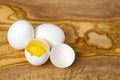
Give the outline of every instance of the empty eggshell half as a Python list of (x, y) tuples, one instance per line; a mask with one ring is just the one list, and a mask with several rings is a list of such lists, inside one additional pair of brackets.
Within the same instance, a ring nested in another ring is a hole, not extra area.
[(65, 41), (65, 35), (62, 29), (59, 27), (53, 24), (41, 24), (43, 25), (39, 25), (35, 30), (35, 37), (37, 38), (41, 38), (47, 40), (50, 46), (51, 47), (52, 47), (57, 44), (62, 43)]
[(74, 63), (75, 57), (75, 52), (74, 51), (69, 45), (65, 44), (57, 44), (59, 45), (55, 45), (52, 49), (50, 55), (50, 59), (53, 65), (57, 66), (56, 67), (63, 68), (70, 67), (68, 66), (72, 65), (73, 61)]
[(50, 49), (48, 44), (45, 40), (41, 39), (32, 39), (34, 40), (30, 40), (27, 44), (25, 50), (25, 56), (28, 62), (31, 64), (36, 66), (44, 64), (48, 59), (49, 57), (49, 49)]

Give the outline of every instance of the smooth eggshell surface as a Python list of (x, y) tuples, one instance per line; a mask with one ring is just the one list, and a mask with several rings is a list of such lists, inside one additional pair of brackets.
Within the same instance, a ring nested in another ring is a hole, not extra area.
[(60, 44), (58, 43), (63, 43), (65, 40), (65, 35), (62, 29), (59, 27), (53, 24), (41, 24), (43, 25), (39, 25), (35, 30), (35, 37), (37, 38), (41, 38), (47, 40), (51, 48), (52, 47), (55, 45)]
[(72, 65), (73, 61), (74, 63), (75, 57), (75, 52), (74, 51), (69, 45), (65, 44), (57, 44), (59, 45), (55, 45), (52, 49), (50, 55), (50, 59), (53, 65), (57, 66), (56, 67), (63, 68), (70, 67), (68, 66)]
[(11, 25), (8, 31), (8, 41), (13, 48), (18, 49), (24, 49), (25, 48), (25, 44), (30, 40), (34, 38), (34, 30), (31, 24), (25, 20), (20, 20), (18, 21), (17, 21)]

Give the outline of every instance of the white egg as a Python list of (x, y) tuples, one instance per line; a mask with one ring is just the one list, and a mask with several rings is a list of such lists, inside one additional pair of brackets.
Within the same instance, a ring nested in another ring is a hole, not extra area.
[(53, 65), (57, 66), (56, 67), (63, 68), (70, 67), (68, 66), (72, 65), (73, 61), (74, 63), (75, 57), (75, 52), (74, 51), (69, 45), (65, 44), (57, 44), (59, 45), (55, 45), (52, 49), (50, 55), (50, 59)]
[(28, 21), (24, 20), (19, 20), (17, 21), (11, 25), (8, 31), (8, 41), (13, 48), (18, 49), (24, 49), (25, 48), (25, 44), (30, 40), (34, 38), (34, 30), (32, 26)]
[(35, 37), (38, 38), (42, 38), (48, 41), (48, 42), (51, 47), (57, 44), (62, 43), (65, 41), (65, 35), (62, 29), (59, 27), (53, 24), (41, 24), (43, 25), (39, 25), (35, 30)]
[(34, 40), (30, 40), (27, 44), (25, 50), (25, 56), (27, 61), (31, 64), (35, 66), (41, 65), (45, 63), (49, 58), (49, 56), (50, 50), (49, 45), (45, 40), (41, 39), (32, 39)]

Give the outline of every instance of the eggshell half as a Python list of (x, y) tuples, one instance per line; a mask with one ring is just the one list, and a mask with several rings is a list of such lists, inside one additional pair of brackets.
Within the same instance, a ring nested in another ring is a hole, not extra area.
[(74, 51), (69, 45), (65, 44), (57, 44), (59, 45), (55, 45), (52, 49), (50, 55), (50, 59), (53, 65), (57, 66), (55, 67), (63, 68), (70, 67), (68, 66), (72, 65), (75, 59), (75, 52)]
[(28, 62), (31, 64), (35, 66), (38, 66), (44, 64), (49, 58), (49, 52), (48, 52), (43, 55), (39, 57), (35, 56), (31, 56), (30, 53), (25, 50), (25, 56)]
[[(35, 66), (38, 66), (44, 64), (46, 61), (47, 63), (48, 58), (49, 60), (50, 50), (49, 45), (46, 40), (40, 39), (41, 38), (37, 39), (32, 39), (31, 42), (33, 40), (42, 40), (47, 46), (48, 47), (45, 53), (42, 55), (38, 57), (38, 56), (31, 55), (29, 51), (28, 52), (26, 48), (25, 49), (25, 56), (27, 61), (31, 64)], [(30, 42), (30, 40), (26, 45), (27, 48), (27, 44)]]

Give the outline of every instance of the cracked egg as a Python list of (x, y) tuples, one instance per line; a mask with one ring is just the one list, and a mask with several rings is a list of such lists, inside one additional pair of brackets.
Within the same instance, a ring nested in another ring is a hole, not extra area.
[(45, 40), (41, 39), (32, 39), (34, 40), (30, 40), (27, 44), (25, 48), (25, 56), (28, 62), (31, 64), (36, 66), (44, 64), (48, 59), (49, 57), (49, 50), (50, 52), (49, 48), (50, 49), (48, 44)]

